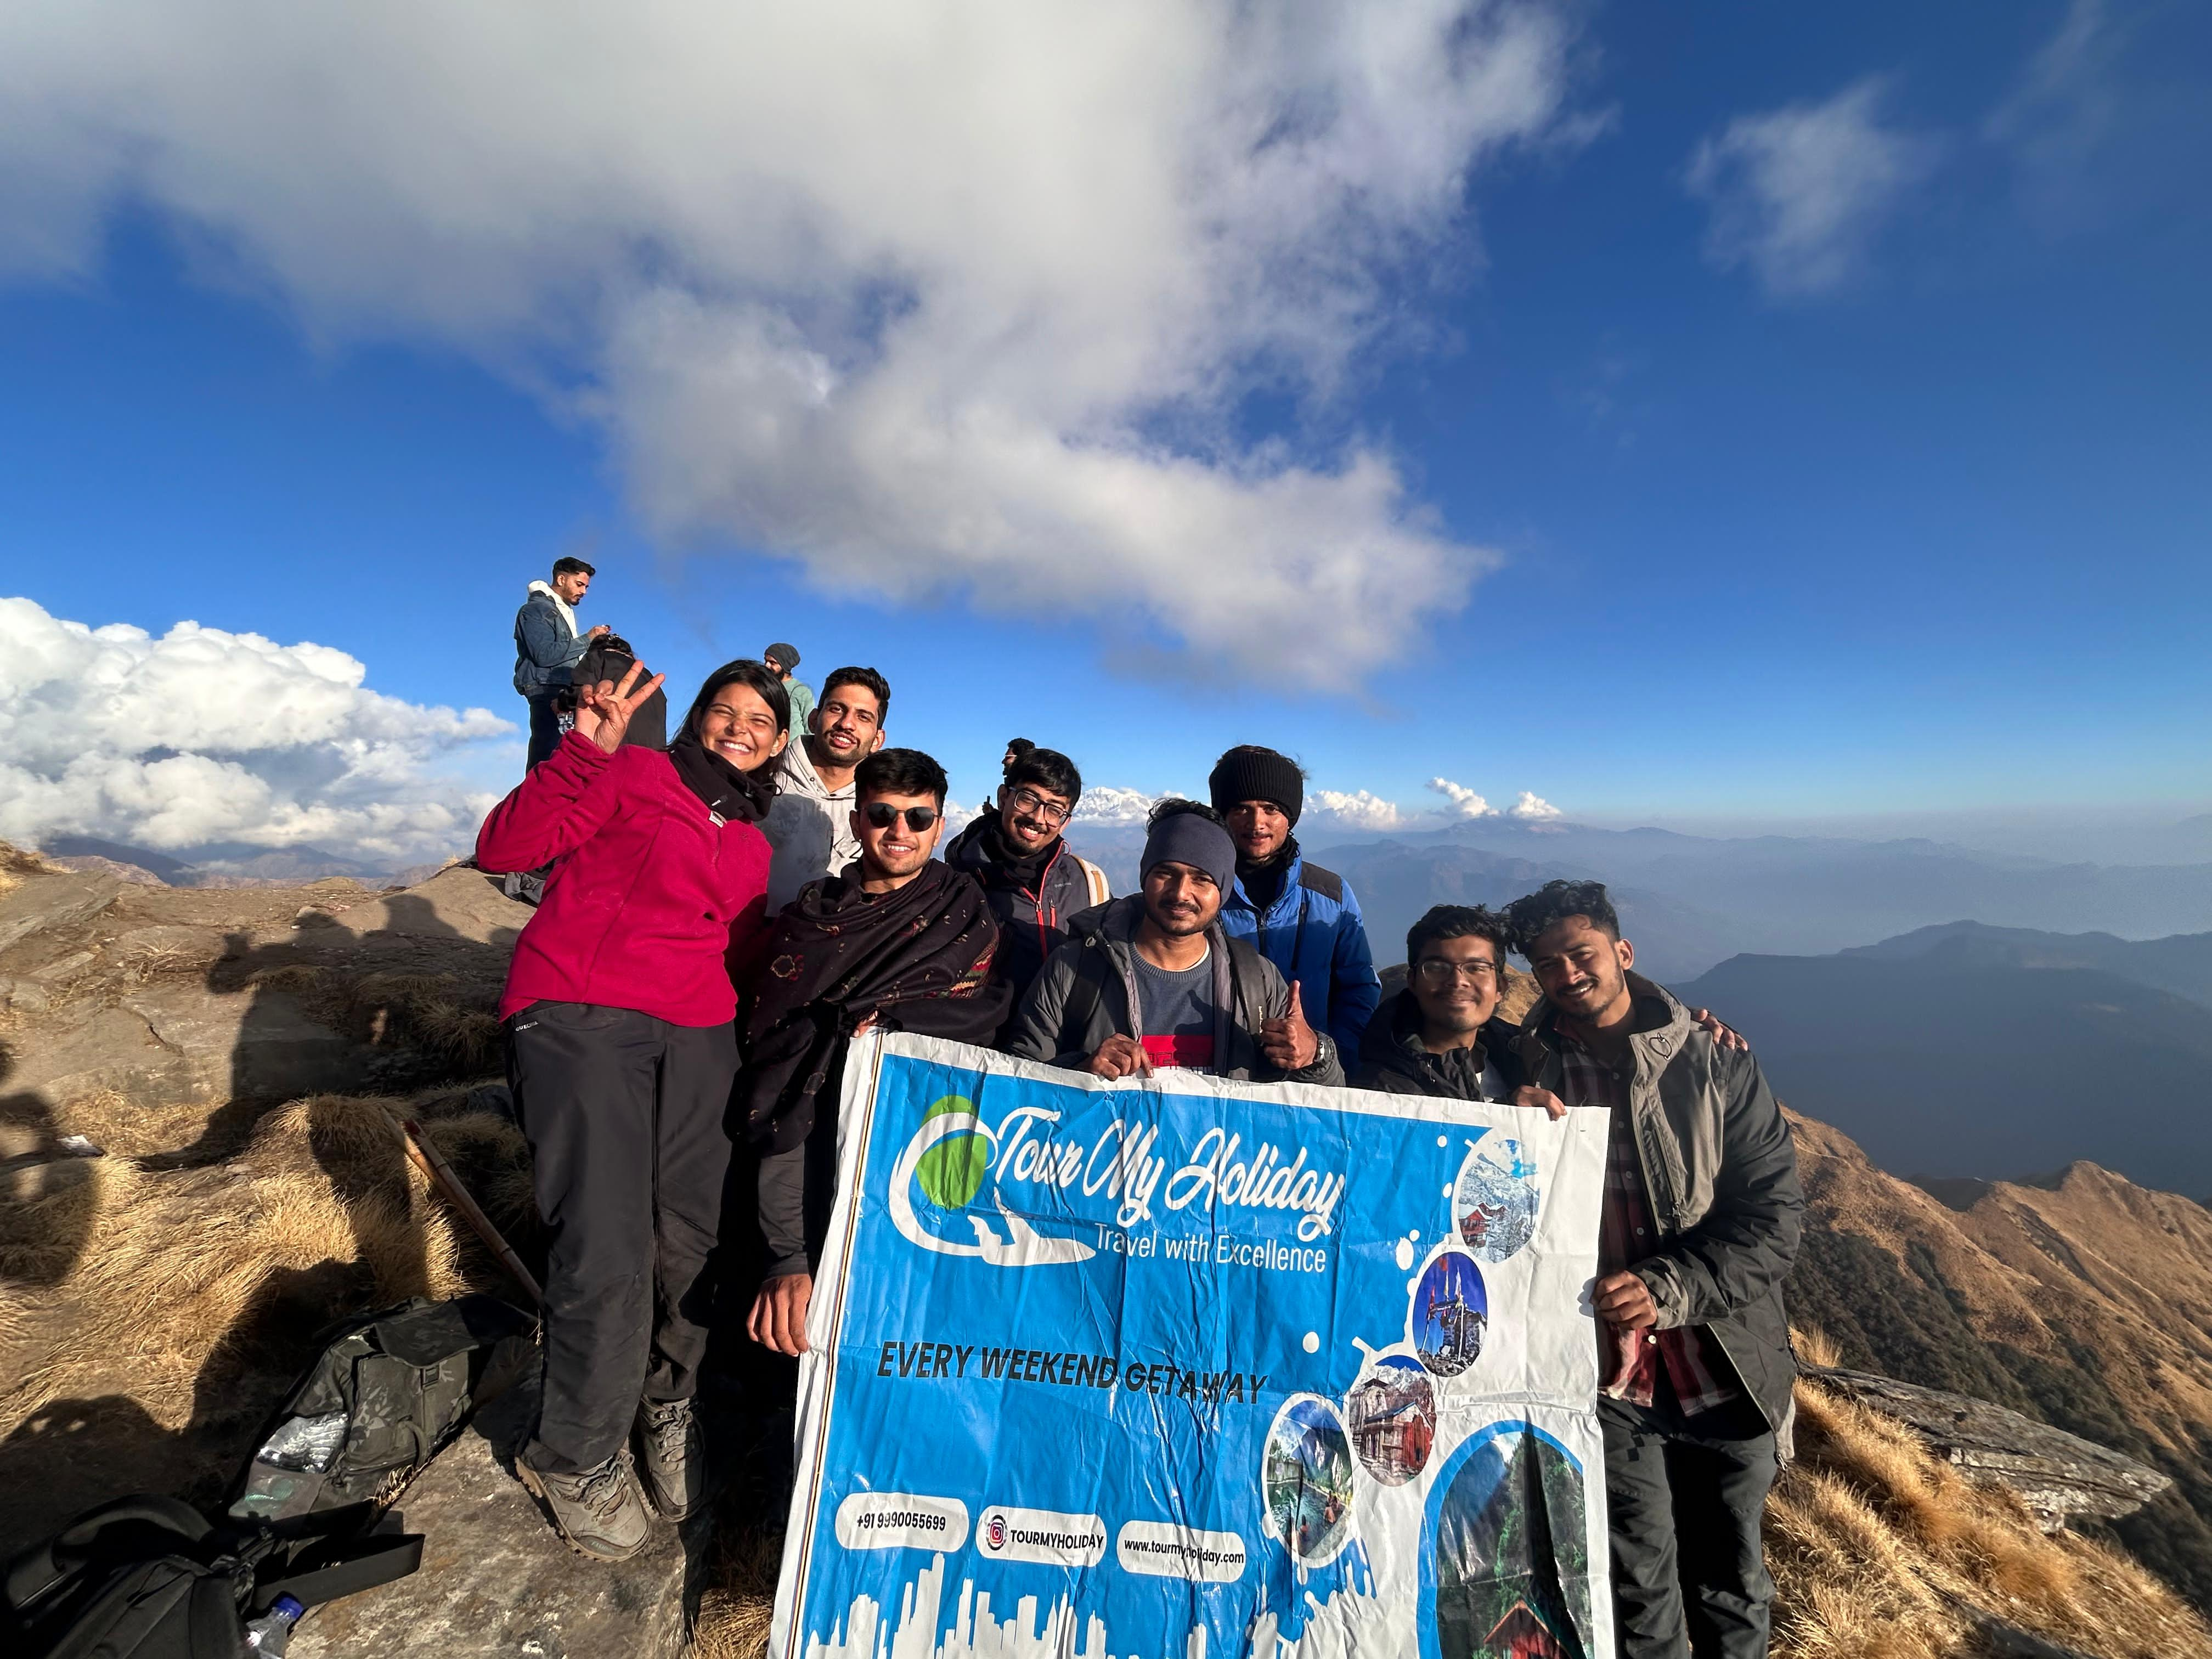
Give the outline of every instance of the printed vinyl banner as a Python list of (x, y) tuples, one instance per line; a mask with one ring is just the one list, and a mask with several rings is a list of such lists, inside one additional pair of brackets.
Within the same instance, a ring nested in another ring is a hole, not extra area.
[(960, 1045), (896, 1035), (855, 1043), (841, 1109), (841, 1187), (802, 1362), (799, 1468), (769, 1651), (780, 1659), (1201, 1659), (1235, 1655), (1593, 1659), (1613, 1651), (1595, 1346), (1586, 1291), (1594, 1275), (1607, 1119), (1344, 1090), (1231, 1083), (1184, 1072), (1110, 1084)]

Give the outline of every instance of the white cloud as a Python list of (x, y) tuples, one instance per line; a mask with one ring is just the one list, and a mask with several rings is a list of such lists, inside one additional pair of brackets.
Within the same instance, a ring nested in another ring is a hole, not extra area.
[(1370, 830), (1385, 830), (1401, 827), (1407, 820), (1397, 804), (1380, 797), (1364, 788), (1351, 793), (1322, 789), (1315, 792), (1314, 799), (1326, 811), (1352, 827)]
[(1531, 792), (1522, 791), (1516, 804), (1510, 811), (1510, 817), (1525, 821), (1556, 820), (1563, 816), (1561, 810)]
[(1800, 103), (1733, 119), (1723, 131), (1698, 143), (1686, 173), (1686, 187), (1711, 210), (1705, 252), (1722, 270), (1747, 265), (1766, 292), (1777, 297), (1811, 297), (1842, 288), (1863, 270), (1874, 235), (1905, 193), (1927, 175), (1936, 160), (1935, 141), (1883, 123), (1887, 82), (1875, 76), (1856, 82), (1821, 104)]
[(159, 640), (131, 625), (90, 626), (54, 617), (27, 599), (0, 599), (0, 632), (12, 645), (10, 695), (0, 702), (0, 839), (31, 843), (76, 832), (166, 850), (229, 840), (275, 847), (314, 844), (337, 853), (403, 863), (463, 850), (495, 798), (436, 775), (428, 763), (516, 729), (486, 710), (422, 707), (362, 689), (363, 665), (342, 652), (307, 642), (291, 646), (180, 622)]
[(1447, 798), (1450, 805), (1451, 815), (1462, 819), (1471, 819), (1497, 815), (1497, 810), (1490, 805), (1485, 798), (1470, 788), (1441, 777), (1435, 777), (1429, 781), (1428, 787)]
[(1563, 105), (1572, 8), (1528, 0), (1413, 0), (1401, 5), (1001, 0), (775, 8), (675, 0), (628, 9), (577, 0), (274, 8), (236, 0), (83, 3), (0, 10), (0, 265), (54, 276), (91, 267), (108, 210), (133, 198), (176, 216), (212, 276), (277, 297), (321, 340), (386, 336), (443, 340), (500, 365), (607, 433), (643, 518), (667, 538), (738, 542), (799, 559), (824, 586), (899, 599), (956, 589), (993, 606), (1105, 625), (1141, 647), (1165, 641), (1273, 678), (1327, 684), (1385, 659), (1429, 617), (1459, 605), (1492, 556), (1449, 539), (1376, 441), (1304, 452), (1238, 435), (1238, 400), (1255, 388), (1326, 398), (1418, 332), (1393, 283), (1473, 257), (1468, 179), (1501, 149), (1583, 134)]

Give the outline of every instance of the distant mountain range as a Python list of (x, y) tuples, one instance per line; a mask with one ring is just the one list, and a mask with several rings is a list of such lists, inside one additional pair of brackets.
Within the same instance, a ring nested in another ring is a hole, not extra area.
[(2133, 942), (2103, 934), (2066, 935), (1961, 921), (1932, 927), (1829, 957), (1740, 955), (1676, 988), (1687, 1000), (1709, 1006), (1749, 1036), (1776, 1091), (1792, 1106), (1841, 1128), (1884, 1168), (1917, 1177), (2022, 1178), (2087, 1158), (2147, 1187), (2212, 1196), (2212, 933)]
[[(1705, 838), (1656, 830), (1607, 830), (1563, 823), (1484, 818), (1426, 833), (1360, 836), (1310, 826), (1304, 841), (1312, 859), (1346, 877), (1359, 897), (1377, 962), (1401, 961), (1406, 931), (1434, 902), (1503, 903), (1558, 876), (1607, 882), (1645, 967), (1662, 981), (1695, 976), (1737, 953), (1820, 955), (1971, 916), (1998, 927), (2150, 939), (2212, 927), (2212, 862), (2171, 866), (2063, 864), (1924, 840), (1863, 842), (1830, 837)], [(1069, 837), (1079, 850), (1103, 864), (1120, 893), (1134, 890), (1142, 830), (1078, 823)]]
[(409, 884), (434, 872), (441, 865), (433, 864), (398, 868), (345, 857), (311, 846), (275, 848), (238, 843), (209, 843), (167, 854), (80, 835), (47, 837), (40, 850), (60, 861), (96, 860), (125, 872), (141, 872), (173, 887), (226, 887), (292, 884), (343, 876), (372, 884)]

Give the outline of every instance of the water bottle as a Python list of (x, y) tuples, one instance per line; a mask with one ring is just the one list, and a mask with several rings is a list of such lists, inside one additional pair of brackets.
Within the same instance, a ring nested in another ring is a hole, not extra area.
[(268, 1613), (246, 1625), (246, 1648), (252, 1655), (282, 1656), (285, 1651), (293, 1626), (306, 1610), (304, 1605), (292, 1596), (281, 1594), (275, 1598)]

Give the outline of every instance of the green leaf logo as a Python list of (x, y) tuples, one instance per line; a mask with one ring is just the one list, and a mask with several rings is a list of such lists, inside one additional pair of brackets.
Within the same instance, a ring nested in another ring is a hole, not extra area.
[[(921, 1155), (915, 1173), (925, 1196), (934, 1205), (951, 1211), (963, 1208), (981, 1188), (990, 1152), (985, 1137), (980, 1133), (954, 1134), (937, 1143)], [(973, 1103), (963, 1097), (949, 1096), (937, 1101), (924, 1115), (923, 1121), (945, 1113), (974, 1114)]]

